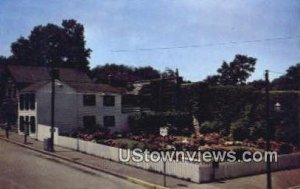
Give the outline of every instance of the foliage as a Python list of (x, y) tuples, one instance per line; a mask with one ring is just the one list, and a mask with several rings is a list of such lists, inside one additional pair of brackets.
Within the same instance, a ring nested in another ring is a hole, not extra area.
[(251, 86), (258, 90), (263, 90), (265, 88), (266, 84), (267, 83), (263, 80), (262, 79), (258, 80), (255, 80), (246, 84), (249, 86)]
[(15, 42), (11, 43), (11, 48), (12, 56), (8, 58), (15, 64), (30, 65), (40, 66), (52, 64), (52, 63), (60, 67), (67, 67), (80, 69), (83, 71), (89, 71), (89, 63), (88, 59), (92, 50), (85, 48), (84, 31), (84, 27), (79, 23), (75, 20), (63, 20), (61, 26), (53, 24), (48, 24), (45, 26), (41, 25), (34, 27), (27, 39), (26, 37), (21, 37)]
[(91, 70), (91, 75), (97, 82), (110, 83), (114, 85), (122, 86), (125, 87), (127, 83), (127, 82), (131, 82), (139, 80), (142, 80), (155, 79), (160, 77), (160, 72), (150, 66), (140, 67), (131, 67), (126, 65), (120, 64), (122, 65), (112, 64), (106, 64), (101, 66), (97, 66)]
[(0, 65), (3, 65), (7, 63), (8, 61), (8, 60), (5, 56), (1, 56), (0, 54)]
[(274, 104), (278, 102), (281, 106), (281, 110), (278, 112), (273, 111), (272, 114), (272, 121), (273, 129), (275, 134), (274, 139), (277, 140), (285, 142), (290, 142), (294, 144), (300, 143), (299, 142), (299, 125), (300, 119), (299, 121), (300, 110), (299, 106), (300, 100), (300, 96), (298, 93), (294, 92), (273, 92), (275, 93), (271, 93), (272, 99), (271, 103)]
[(273, 89), (278, 90), (300, 90), (300, 63), (296, 64), (296, 65), (289, 67), (284, 75), (274, 80), (273, 81), (272, 83)]
[[(200, 129), (200, 133), (217, 132), (224, 136), (230, 136), (237, 140), (243, 140), (247, 138), (251, 140), (257, 140), (258, 138), (265, 137), (267, 125), (266, 119), (265, 95), (261, 90), (257, 90), (253, 87), (249, 86), (214, 86), (196, 85), (193, 87), (185, 88), (186, 97), (181, 101), (186, 101), (189, 103), (184, 107), (188, 107), (187, 111), (198, 117), (201, 124)], [(299, 106), (298, 108), (300, 97), (296, 92), (271, 92), (271, 100), (270, 105), (271, 115), (270, 119), (271, 135), (274, 140), (289, 142), (296, 144), (299, 134)], [(281, 103), (281, 112), (274, 112), (274, 106), (277, 102)]]
[(221, 67), (217, 70), (218, 74), (213, 76), (208, 76), (208, 78), (204, 81), (206, 82), (213, 85), (219, 84), (224, 85), (244, 85), (246, 84), (246, 80), (250, 77), (251, 73), (253, 73), (255, 69), (256, 60), (255, 58), (244, 55), (237, 54), (232, 62), (228, 63), (224, 61)]
[(92, 124), (90, 125), (89, 125), (86, 127), (81, 128), (80, 131), (80, 132), (89, 134), (94, 133), (100, 130), (100, 125), (96, 124)]
[(282, 143), (284, 144), (280, 145), (279, 152), (281, 154), (288, 154), (293, 152), (293, 146), (291, 144), (287, 143)]
[(161, 74), (163, 78), (176, 77), (177, 74), (176, 71), (173, 70), (167, 67), (163, 73)]
[(244, 120), (240, 119), (236, 121), (232, 123), (231, 122), (230, 131), (230, 132), (234, 140), (242, 141), (243, 140), (249, 137), (249, 131), (247, 127), (244, 126), (247, 124)]
[(211, 133), (215, 132), (219, 132), (220, 130), (220, 126), (221, 124), (219, 122), (215, 121), (206, 121), (202, 123), (200, 127), (200, 133), (203, 134)]
[(129, 117), (129, 124), (130, 130), (134, 133), (139, 133), (154, 134), (158, 135), (159, 133), (159, 128), (168, 125), (170, 134), (179, 135), (191, 135), (194, 131), (194, 129), (192, 123), (192, 117), (191, 115), (187, 113), (173, 112), (168, 112), (164, 113), (157, 113), (149, 114), (151, 113), (141, 115), (141, 116), (136, 115), (132, 116)]

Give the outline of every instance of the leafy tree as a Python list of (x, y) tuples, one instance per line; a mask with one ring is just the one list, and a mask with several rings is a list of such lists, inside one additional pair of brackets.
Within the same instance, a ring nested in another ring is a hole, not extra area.
[(80, 69), (84, 71), (89, 71), (89, 63), (88, 59), (90, 55), (91, 50), (85, 47), (84, 32), (84, 27), (79, 23), (75, 20), (62, 20), (62, 26), (52, 24), (48, 24), (45, 26), (40, 25), (33, 28), (28, 38), (20, 37), (16, 42), (12, 43), (11, 48), (12, 55), (10, 58), (16, 64), (41, 66), (46, 65), (53, 63), (57, 66), (62, 67), (67, 67)]
[(6, 64), (8, 60), (5, 56), (0, 56), (0, 65)]
[(220, 76), (218, 75), (211, 75), (213, 76), (209, 76), (203, 81), (206, 83), (210, 85), (218, 85), (220, 80)]
[(104, 65), (98, 66), (92, 69), (91, 72), (92, 77), (97, 81), (106, 83), (111, 82), (116, 85), (122, 86), (126, 86), (126, 82), (131, 82), (139, 80), (145, 80), (159, 78), (160, 76), (160, 72), (150, 66), (142, 67), (132, 67), (125, 65), (110, 64), (106, 64)]
[(300, 88), (300, 63), (297, 64), (288, 68), (285, 75), (282, 76), (274, 80), (273, 80), (272, 84), (274, 89), (281, 90), (299, 90)]
[(155, 79), (160, 77), (160, 72), (152, 67), (150, 66), (144, 66), (146, 67), (141, 67), (135, 68), (134, 73), (137, 77), (147, 80), (150, 79)]
[(205, 81), (210, 84), (232, 85), (245, 85), (246, 81), (250, 76), (252, 72), (254, 72), (255, 68), (256, 60), (255, 58), (244, 55), (237, 54), (232, 62), (228, 63), (224, 61), (221, 67), (217, 70), (218, 74), (217, 75), (209, 76)]
[(261, 80), (255, 80), (251, 82), (247, 83), (247, 85), (254, 87), (256, 89), (261, 90), (265, 88), (266, 84), (266, 82), (265, 81), (260, 79)]
[(176, 76), (176, 71), (173, 70), (167, 67), (163, 73), (162, 72), (162, 76), (163, 78), (174, 77)]

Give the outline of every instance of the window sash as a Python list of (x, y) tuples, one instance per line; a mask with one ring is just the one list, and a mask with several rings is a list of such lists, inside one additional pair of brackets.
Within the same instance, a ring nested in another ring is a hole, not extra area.
[(105, 95), (103, 98), (103, 105), (106, 106), (115, 106), (115, 96), (109, 95)]
[(92, 95), (88, 95), (87, 94), (83, 95), (83, 105), (86, 106), (95, 106), (96, 104), (96, 96), (91, 94)]

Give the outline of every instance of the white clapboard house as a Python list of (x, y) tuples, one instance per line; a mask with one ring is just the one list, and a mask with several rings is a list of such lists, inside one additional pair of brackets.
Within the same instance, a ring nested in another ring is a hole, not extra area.
[[(111, 86), (106, 84), (85, 83), (77, 82), (64, 82), (56, 79), (55, 84), (55, 125), (58, 129), (60, 134), (65, 133), (69, 133), (77, 128), (88, 127), (92, 125), (97, 125), (100, 127), (106, 127), (111, 131), (115, 131), (122, 132), (128, 129), (127, 121), (130, 113), (126, 113), (122, 112), (122, 95), (126, 93), (126, 89)], [(24, 134), (25, 124), (29, 124), (29, 133), (31, 137), (37, 137), (39, 125), (51, 126), (51, 81), (48, 80), (35, 83), (22, 90), (19, 95), (18, 106), (18, 130), (19, 134)]]

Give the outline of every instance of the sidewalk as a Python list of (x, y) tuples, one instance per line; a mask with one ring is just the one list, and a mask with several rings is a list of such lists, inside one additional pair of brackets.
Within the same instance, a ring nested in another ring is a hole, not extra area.
[[(92, 166), (102, 170), (107, 170), (107, 172), (111, 172), (126, 176), (131, 177), (157, 185), (163, 186), (163, 175), (157, 173), (151, 172), (138, 168), (122, 164), (83, 153), (69, 149), (57, 146), (55, 146), (55, 152), (52, 154), (70, 159), (75, 162), (78, 162)], [(186, 188), (191, 182), (186, 181), (179, 179), (167, 176), (167, 187), (172, 188)], [(39, 141), (32, 139), (28, 137), (27, 140), (27, 146), (34, 148), (38, 150), (44, 151), (43, 143)], [(24, 144), (24, 136), (19, 135), (10, 131), (9, 140)], [(5, 138), (5, 131), (0, 128), (0, 138)]]
[[(51, 154), (75, 163), (85, 164), (84, 165), (93, 169), (97, 169), (103, 172), (108, 173), (121, 178), (126, 179), (131, 182), (137, 183), (141, 185), (146, 186), (153, 188), (162, 188), (163, 182), (163, 175), (126, 165), (111, 161), (65, 148), (57, 146), (55, 146), (55, 152)], [(172, 177), (167, 176), (167, 187), (172, 188), (176, 188), (209, 189), (246, 189), (251, 188), (256, 189), (265, 188), (265, 184), (266, 178), (265, 174), (259, 175), (244, 177), (217, 182), (212, 183), (200, 184), (190, 182), (179, 179)], [(273, 189), (277, 189), (286, 188), (294, 186), (300, 185), (300, 169), (294, 169), (292, 170), (288, 170), (277, 172), (272, 173), (272, 177)], [(27, 146), (34, 150), (43, 151), (43, 143), (32, 139), (28, 138), (28, 142)], [(24, 138), (16, 133), (10, 131), (10, 140), (18, 143), (23, 144)], [(5, 138), (5, 134), (4, 130), (0, 129), (0, 139)], [(133, 178), (128, 180), (128, 177)], [(153, 186), (149, 185), (151, 182)]]

